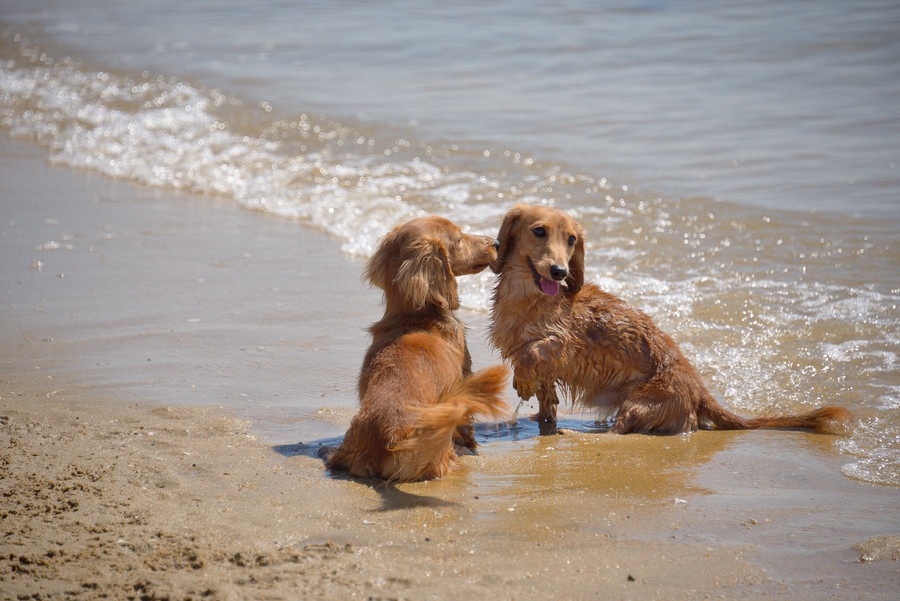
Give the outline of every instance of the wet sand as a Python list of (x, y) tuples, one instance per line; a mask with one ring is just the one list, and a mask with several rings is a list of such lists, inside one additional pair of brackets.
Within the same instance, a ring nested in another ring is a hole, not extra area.
[[(668, 438), (584, 433), (540, 438), (528, 422), (516, 431), (482, 426), (482, 455), (462, 459), (463, 469), (442, 481), (391, 486), (328, 475), (314, 451), (343, 433), (355, 408), (355, 375), (368, 341), (364, 328), (380, 315), (379, 295), (359, 282), (360, 262), (343, 256), (332, 238), (296, 223), (230, 207), (225, 200), (158, 191), (46, 166), (38, 149), (3, 139), (0, 143), (0, 273), (3, 350), (0, 359), (0, 599), (33, 599), (430, 599), (487, 598), (508, 599), (894, 599), (900, 583), (900, 491), (849, 480), (839, 470), (850, 458), (837, 453), (833, 438), (794, 432), (703, 433)], [(465, 311), (476, 367), (495, 361), (484, 343), (486, 314)]]

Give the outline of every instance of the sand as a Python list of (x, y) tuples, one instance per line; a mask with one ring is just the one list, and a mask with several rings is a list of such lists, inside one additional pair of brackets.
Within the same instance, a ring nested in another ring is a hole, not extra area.
[[(364, 328), (380, 315), (379, 295), (359, 282), (361, 262), (341, 254), (338, 241), (297, 223), (239, 209), (225, 200), (154, 190), (47, 166), (37, 148), (0, 140), (0, 336), (0, 599), (457, 599), (471, 597), (494, 599), (894, 599), (900, 587), (900, 492), (847, 479), (832, 437), (792, 432), (699, 433), (680, 437), (616, 436), (597, 432), (541, 437), (526, 422), (518, 432), (483, 427), (481, 455), (463, 458), (461, 470), (440, 481), (392, 486), (327, 474), (315, 450), (344, 432), (354, 410), (356, 373), (368, 342)], [(464, 310), (476, 367), (496, 360), (484, 343), (486, 314)]]

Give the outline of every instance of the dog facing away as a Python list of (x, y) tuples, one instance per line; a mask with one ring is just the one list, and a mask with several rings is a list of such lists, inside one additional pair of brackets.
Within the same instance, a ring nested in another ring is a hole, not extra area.
[(465, 327), (453, 312), (459, 305), (456, 276), (481, 272), (497, 257), (497, 243), (493, 238), (465, 234), (451, 221), (435, 216), (416, 219), (394, 228), (382, 241), (365, 268), (367, 281), (385, 291), (385, 316), (371, 327), (372, 342), (365, 357), (358, 381), (360, 406), (341, 445), (325, 460), (328, 469), (349, 471), (353, 476), (367, 478), (376, 477), (396, 481), (413, 481), (440, 478), (450, 471), (457, 459), (454, 441), (474, 451), (476, 444), (470, 428), (476, 414), (495, 418), (504, 413), (505, 403), (500, 399), (507, 380), (508, 369), (500, 364), (471, 374), (471, 358), (465, 341)]
[(797, 428), (829, 433), (852, 418), (845, 408), (832, 406), (797, 415), (744, 418), (729, 412), (711, 396), (699, 374), (672, 339), (660, 330), (647, 315), (594, 285), (584, 282), (584, 231), (570, 215), (552, 208), (517, 205), (506, 214), (500, 230), (498, 259), (490, 266), (499, 276), (493, 297), (491, 341), (514, 369), (513, 386), (524, 401), (536, 395), (539, 403), (538, 419), (542, 432), (552, 431), (556, 421), (557, 385), (579, 405), (598, 410), (600, 420), (614, 417), (613, 433), (636, 433), (674, 434), (704, 429)]

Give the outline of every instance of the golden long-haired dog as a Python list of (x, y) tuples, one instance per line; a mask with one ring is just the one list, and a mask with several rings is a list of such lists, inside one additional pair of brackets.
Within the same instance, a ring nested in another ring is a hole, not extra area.
[(851, 420), (850, 412), (840, 407), (827, 407), (798, 415), (743, 418), (724, 409), (708, 391), (699, 374), (671, 338), (660, 330), (646, 314), (629, 306), (624, 301), (584, 281), (584, 231), (570, 215), (552, 208), (517, 205), (507, 213), (500, 229), (498, 258), (491, 267), (499, 276), (493, 298), (491, 340), (514, 369), (514, 387), (524, 401), (535, 395), (540, 403), (536, 420), (551, 427), (556, 423), (557, 385), (581, 406), (597, 409), (601, 418), (615, 418), (612, 432), (673, 434), (706, 429), (800, 428), (830, 433), (839, 423)]
[(376, 477), (403, 482), (439, 478), (451, 469), (457, 457), (453, 441), (474, 450), (471, 422), (476, 414), (497, 418), (506, 406), (500, 398), (509, 370), (500, 364), (473, 374), (463, 323), (453, 314), (459, 305), (456, 276), (481, 272), (497, 257), (497, 242), (491, 237), (463, 234), (455, 224), (441, 217), (425, 217), (398, 226), (385, 237), (367, 265), (365, 274), (370, 283), (384, 290), (385, 315), (369, 329), (373, 340), (365, 357), (358, 382), (360, 406), (341, 445), (326, 460), (328, 469), (347, 470), (356, 477)]

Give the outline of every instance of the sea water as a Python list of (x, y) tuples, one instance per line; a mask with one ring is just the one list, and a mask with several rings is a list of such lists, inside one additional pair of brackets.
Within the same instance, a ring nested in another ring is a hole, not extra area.
[[(841, 448), (851, 459), (844, 472), (862, 480), (900, 486), (900, 379), (897, 368), (900, 285), (900, 170), (900, 2), (718, 2), (610, 1), (453, 3), (424, 1), (348, 2), (82, 0), (78, 2), (4, 0), (0, 12), (0, 126), (10, 135), (46, 146), (50, 162), (145, 184), (220, 196), (251, 209), (295, 219), (332, 234), (348, 255), (368, 256), (389, 227), (415, 216), (437, 212), (478, 233), (495, 234), (504, 213), (515, 202), (553, 205), (569, 211), (586, 226), (588, 278), (646, 311), (680, 343), (725, 403), (746, 413), (806, 410), (824, 404), (844, 404), (861, 419)], [(462, 283), (463, 305), (486, 312), (493, 278), (487, 273)]]

